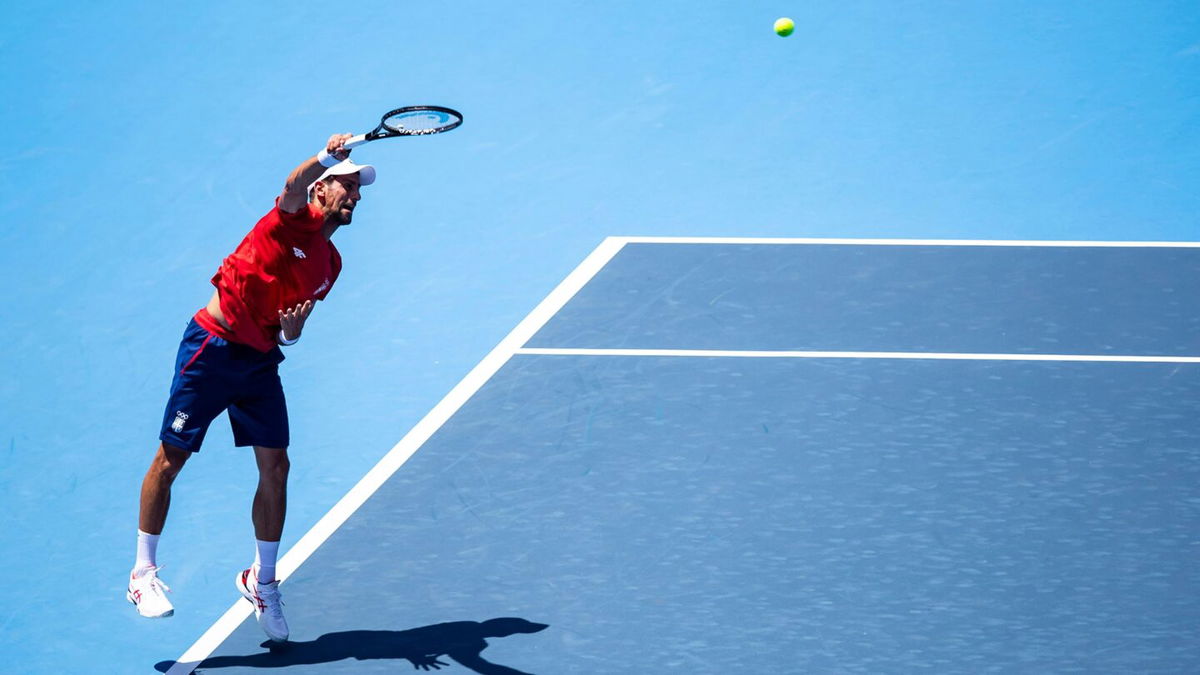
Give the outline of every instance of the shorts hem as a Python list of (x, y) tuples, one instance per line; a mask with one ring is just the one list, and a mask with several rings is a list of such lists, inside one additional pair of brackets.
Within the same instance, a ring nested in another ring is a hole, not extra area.
[(202, 442), (198, 443), (189, 443), (181, 442), (180, 439), (164, 434), (160, 434), (159, 439), (164, 443), (166, 443), (176, 448), (195, 454), (199, 452)]
[(234, 447), (251, 447), (255, 446), (260, 447), (287, 449), (290, 443), (287, 439), (282, 442), (272, 441), (257, 441), (235, 440)]

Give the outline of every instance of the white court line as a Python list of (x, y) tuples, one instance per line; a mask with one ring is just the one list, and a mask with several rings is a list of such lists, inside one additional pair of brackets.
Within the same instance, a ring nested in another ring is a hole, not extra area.
[(1128, 241), (1063, 241), (1041, 240), (972, 240), (950, 239), (864, 239), (842, 238), (748, 238), (726, 237), (670, 237), (629, 236), (618, 238), (626, 243), (697, 244), (775, 245), (788, 244), (833, 245), (912, 246), (982, 246), (1035, 247), (1166, 248), (1200, 248), (1200, 242)]
[(587, 356), (658, 357), (680, 357), (785, 358), (834, 359), (888, 359), (935, 360), (1024, 361), (1152, 363), (1200, 363), (1200, 356), (1081, 355), (1067, 354), (1021, 354), (901, 352), (839, 351), (696, 350), (662, 349), (598, 349), (576, 348), (520, 348), (515, 353), (519, 355)]
[[(616, 238), (607, 238), (526, 317), (338, 502), (282, 557), (277, 566), (277, 577), (283, 582), (384, 483), (473, 395), (559, 310), (622, 248), (625, 242)], [(168, 671), (168, 675), (188, 675), (222, 643), (252, 612), (252, 606), (239, 598), (178, 660)]]

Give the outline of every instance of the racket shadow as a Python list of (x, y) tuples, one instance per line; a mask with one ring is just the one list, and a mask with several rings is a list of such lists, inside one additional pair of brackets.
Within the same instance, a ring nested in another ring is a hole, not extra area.
[[(540, 632), (549, 626), (517, 618), (498, 618), (482, 622), (468, 621), (451, 622), (398, 631), (380, 630), (353, 630), (327, 633), (311, 641), (278, 643), (264, 642), (269, 651), (246, 655), (214, 656), (203, 661), (197, 668), (213, 669), (226, 667), (283, 668), (292, 666), (330, 663), (346, 659), (365, 660), (408, 660), (415, 670), (436, 670), (448, 665), (442, 658), (449, 658), (466, 668), (484, 675), (533, 675), (520, 670), (488, 661), (481, 654), (488, 646), (487, 639)], [(154, 667), (160, 672), (166, 672), (176, 662), (164, 660)]]

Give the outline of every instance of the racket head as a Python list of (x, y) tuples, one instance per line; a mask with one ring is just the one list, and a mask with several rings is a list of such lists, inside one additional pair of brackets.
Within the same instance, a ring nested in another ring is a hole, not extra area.
[(463, 120), (461, 113), (453, 109), (441, 106), (423, 105), (402, 107), (388, 112), (382, 118), (380, 125), (381, 136), (408, 136), (427, 135), (446, 132), (460, 126)]

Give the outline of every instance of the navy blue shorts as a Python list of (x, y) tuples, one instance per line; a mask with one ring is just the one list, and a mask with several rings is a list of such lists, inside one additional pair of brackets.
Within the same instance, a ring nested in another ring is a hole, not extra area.
[(192, 452), (198, 452), (211, 422), (227, 409), (236, 445), (286, 448), (289, 443), (289, 429), (286, 405), (277, 365), (285, 359), (278, 347), (267, 353), (236, 343), (229, 342), (208, 332), (193, 319), (187, 326), (179, 348), (170, 395), (165, 411), (160, 437), (164, 443)]

